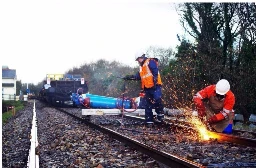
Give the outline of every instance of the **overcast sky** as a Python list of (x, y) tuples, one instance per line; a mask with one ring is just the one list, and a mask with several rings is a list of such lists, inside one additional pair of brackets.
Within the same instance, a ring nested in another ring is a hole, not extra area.
[(174, 7), (173, 3), (166, 1), (159, 1), (161, 3), (141, 1), (114, 1), (100, 0), (96, 1), (76, 0), (45, 0), (41, 1), (33, 0), (30, 1), (26, 0), (6, 0), (0, 2), (0, 52), (2, 65), (6, 65), (12, 69), (16, 69), (18, 80), (22, 80), (23, 84), (27, 82), (36, 84), (45, 78), (46, 74), (63, 73), (74, 66), (78, 67), (84, 63), (91, 63), (103, 58), (110, 61), (114, 60), (128, 65), (135, 66), (134, 55), (138, 50), (145, 50), (151, 46), (168, 47), (174, 48), (179, 44), (176, 35), (182, 34), (183, 30), (180, 24), (178, 15)]

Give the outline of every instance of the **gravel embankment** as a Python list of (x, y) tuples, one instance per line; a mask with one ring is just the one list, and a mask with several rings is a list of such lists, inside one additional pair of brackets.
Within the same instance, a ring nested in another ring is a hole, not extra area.
[(30, 135), (32, 119), (33, 107), (33, 102), (29, 101), (26, 105), (24, 109), (25, 110), (18, 111), (17, 110), (16, 115), (11, 118), (2, 128), (2, 167), (6, 168), (10, 167), (17, 168), (25, 167), (27, 166), (27, 162), (30, 146)]
[[(39, 156), (39, 160), (40, 168), (64, 167), (73, 168), (77, 167), (90, 168), (100, 168), (125, 167), (129, 168), (136, 167), (141, 168), (152, 167), (156, 168), (165, 166), (159, 163), (145, 155), (123, 144), (96, 130), (95, 130), (65, 114), (36, 100), (36, 109), (38, 124), (38, 136), (39, 146), (36, 151)], [(196, 136), (192, 136), (184, 132), (159, 127), (151, 128), (144, 127), (140, 122), (124, 119), (122, 121), (123, 127), (120, 126), (121, 117), (113, 116), (93, 116), (91, 120), (96, 123), (101, 124), (155, 148), (169, 153), (174, 154), (205, 165), (211, 165), (217, 163), (223, 163), (231, 165), (234, 163), (256, 163), (256, 148), (244, 147), (227, 143), (219, 143), (215, 141), (202, 142), (198, 140)], [(3, 136), (2, 141), (3, 151), (2, 153), (3, 167), (13, 167), (15, 168), (27, 166), (27, 160), (30, 147), (30, 134), (33, 108), (33, 101), (29, 101), (24, 110), (18, 112), (8, 123), (3, 126), (2, 132)], [(81, 117), (81, 110), (71, 108), (66, 110)]]
[[(39, 156), (39, 162), (40, 168), (64, 167), (71, 168), (80, 167), (87, 168), (95, 168), (93, 167), (102, 168), (125, 167), (129, 168), (136, 167), (153, 167), (157, 168), (166, 166), (160, 165), (153, 159), (107, 136), (96, 130), (94, 130), (83, 124), (60, 112), (53, 108), (47, 106), (36, 100), (36, 109), (38, 124), (38, 139), (39, 145), (36, 151)], [(17, 112), (16, 116), (10, 119), (8, 123), (4, 125), (2, 130), (3, 138), (2, 167), (9, 168), (9, 167), (16, 168), (27, 167), (27, 162), (30, 146), (30, 136), (33, 108), (33, 100), (30, 100), (27, 104), (24, 110)]]

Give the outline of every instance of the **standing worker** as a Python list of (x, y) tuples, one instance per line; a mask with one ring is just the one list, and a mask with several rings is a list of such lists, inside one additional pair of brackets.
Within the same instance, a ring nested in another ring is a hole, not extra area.
[(222, 79), (218, 81), (216, 85), (211, 85), (206, 87), (198, 92), (197, 93), (193, 98), (194, 103), (196, 107), (198, 114), (198, 116), (202, 121), (204, 116), (206, 116), (207, 121), (211, 126), (213, 128), (218, 132), (228, 133), (232, 133), (232, 126), (233, 122), (234, 114), (233, 108), (235, 103), (235, 97), (231, 90), (230, 91), (230, 86), (229, 82), (225, 79)]
[[(145, 105), (145, 117), (146, 125), (150, 127), (155, 123), (162, 123), (163, 121), (164, 115), (162, 101), (161, 99), (162, 95), (161, 89), (162, 83), (160, 75), (158, 68), (158, 60), (155, 58), (147, 58), (143, 52), (137, 52), (135, 56), (135, 61), (138, 61), (140, 68), (139, 72), (138, 72), (134, 75), (128, 75), (123, 79), (128, 80), (141, 80), (141, 85), (142, 89), (145, 93), (146, 104)], [(154, 106), (157, 115), (157, 119), (153, 119), (153, 114), (152, 110)]]

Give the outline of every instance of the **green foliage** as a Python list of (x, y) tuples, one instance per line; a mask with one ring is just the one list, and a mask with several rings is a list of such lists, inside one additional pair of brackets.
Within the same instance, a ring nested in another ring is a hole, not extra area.
[[(128, 74), (136, 74), (134, 73), (138, 71), (138, 68), (132, 68), (126, 65), (124, 65), (115, 61), (111, 62), (102, 59), (95, 62), (88, 64), (81, 65), (80, 68), (71, 69), (66, 73), (75, 73), (82, 74), (88, 84), (89, 92), (93, 94), (104, 95), (102, 96), (120, 97), (123, 92), (124, 81), (119, 77), (123, 77)], [(133, 89), (129, 88), (134, 84), (128, 85), (127, 83), (126, 90), (127, 92), (131, 92), (131, 96), (134, 92)], [(135, 83), (137, 82), (133, 82), (131, 83)]]
[(23, 107), (24, 106), (24, 102), (20, 101), (14, 101), (6, 100), (2, 100), (2, 106), (13, 106), (18, 107), (22, 106)]
[(29, 84), (25, 83), (22, 83), (22, 85), (21, 90), (23, 94), (27, 94), (27, 86), (29, 88), (30, 92), (30, 93), (34, 93), (35, 95), (39, 94), (40, 88), (42, 87), (43, 83), (41, 82), (36, 85), (32, 83), (27, 83)]
[(16, 95), (19, 96), (20, 94), (21, 88), (22, 90), (22, 85), (21, 81), (17, 80), (16, 83)]
[(256, 81), (254, 80), (256, 77), (256, 58), (255, 54), (256, 50), (255, 51), (256, 44), (252, 44), (249, 40), (245, 40), (242, 46), (240, 54), (244, 56), (239, 58), (239, 63), (236, 69), (235, 68), (236, 75), (234, 75), (235, 90), (235, 94), (239, 95), (236, 100), (237, 108), (243, 113), (247, 113), (247, 116), (249, 116), (248, 112), (249, 113), (251, 113), (256, 114), (256, 105), (255, 107), (256, 101), (256, 90), (255, 85), (256, 87)]
[(8, 120), (8, 119), (12, 117), (12, 111), (9, 111), (2, 114), (2, 125), (4, 125)]
[(158, 58), (159, 65), (159, 69), (162, 75), (167, 75), (169, 73), (170, 69), (170, 64), (171, 62), (175, 62), (176, 58), (174, 57), (175, 53), (174, 52), (171, 48), (167, 48), (157, 47), (151, 46), (147, 51), (147, 56), (149, 56), (151, 58)]
[[(15, 108), (16, 113), (18, 112), (16, 111), (22, 110), (24, 107), (24, 102), (18, 101), (2, 101), (2, 104), (3, 108), (6, 108), (10, 106), (14, 106)], [(2, 113), (2, 124), (5, 124), (8, 120), (8, 119), (12, 117), (12, 109), (8, 109), (8, 111), (4, 113)]]

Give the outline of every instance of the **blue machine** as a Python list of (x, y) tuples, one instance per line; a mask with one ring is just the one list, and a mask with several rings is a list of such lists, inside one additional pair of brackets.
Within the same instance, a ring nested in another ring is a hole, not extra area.
[(130, 99), (126, 99), (118, 98), (109, 97), (97, 95), (86, 93), (88, 94), (82, 94), (72, 93), (71, 99), (72, 99), (74, 107), (75, 106), (83, 106), (89, 108), (93, 108), (98, 109), (96, 108), (105, 109), (110, 109), (121, 108), (124, 106), (125, 109), (131, 109), (132, 107), (132, 103)]

